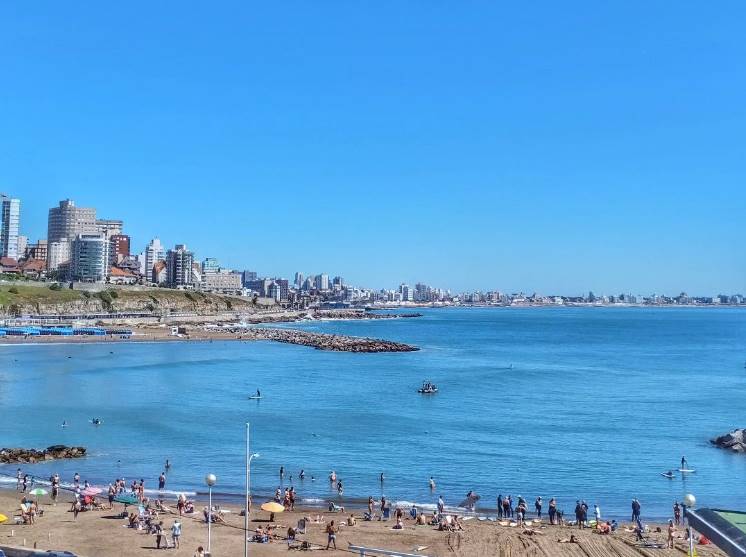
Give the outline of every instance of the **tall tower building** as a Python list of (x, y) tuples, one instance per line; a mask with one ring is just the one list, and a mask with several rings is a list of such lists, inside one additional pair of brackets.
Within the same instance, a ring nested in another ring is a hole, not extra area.
[(94, 235), (100, 233), (96, 220), (96, 210), (93, 208), (82, 208), (76, 207), (73, 200), (68, 199), (59, 202), (59, 206), (50, 209), (48, 219), (48, 230), (47, 241), (50, 243), (64, 241), (70, 242), (79, 235)]
[(18, 254), (18, 242), (20, 223), (20, 200), (0, 193), (0, 257), (8, 257), (17, 260), (22, 254)]
[(84, 282), (105, 282), (110, 270), (109, 261), (109, 242), (102, 235), (95, 234), (91, 235), (79, 235), (73, 240), (72, 245), (70, 273), (72, 280)]
[(168, 250), (166, 258), (167, 274), (167, 282), (169, 286), (176, 288), (191, 285), (193, 282), (192, 275), (194, 259), (193, 253), (187, 250), (186, 245), (181, 244), (177, 244), (173, 250)]
[(154, 238), (146, 247), (144, 252), (145, 262), (145, 268), (144, 273), (150, 277), (154, 266), (158, 261), (165, 261), (165, 249), (158, 238)]

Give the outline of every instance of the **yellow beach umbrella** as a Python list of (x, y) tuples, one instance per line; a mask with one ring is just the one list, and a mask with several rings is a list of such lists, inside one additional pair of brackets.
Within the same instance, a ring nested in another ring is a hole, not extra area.
[(261, 509), (267, 512), (274, 513), (280, 513), (284, 511), (284, 506), (278, 503), (269, 501), (261, 505)]
[(2, 514), (0, 514), (0, 525), (8, 520), (8, 517)]

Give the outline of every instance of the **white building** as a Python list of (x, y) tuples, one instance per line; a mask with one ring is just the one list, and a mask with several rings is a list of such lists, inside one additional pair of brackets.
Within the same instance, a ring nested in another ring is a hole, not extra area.
[(109, 241), (101, 235), (78, 235), (72, 242), (70, 265), (70, 278), (75, 281), (86, 282), (105, 282), (109, 274)]
[(159, 261), (165, 261), (165, 250), (159, 239), (160, 238), (154, 238), (146, 247), (144, 253), (144, 265), (143, 276), (150, 276), (153, 271), (155, 263)]
[(0, 257), (6, 257), (18, 260), (22, 253), (19, 254), (18, 245), (20, 222), (20, 200), (0, 193)]
[(65, 237), (59, 240), (48, 244), (47, 249), (47, 267), (48, 271), (54, 271), (59, 270), (60, 266), (70, 261), (71, 255), (71, 244)]

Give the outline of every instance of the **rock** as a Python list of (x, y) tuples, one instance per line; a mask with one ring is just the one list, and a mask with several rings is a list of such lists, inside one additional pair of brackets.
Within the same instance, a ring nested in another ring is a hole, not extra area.
[(729, 433), (710, 440), (711, 443), (718, 447), (740, 453), (746, 453), (746, 429), (735, 429)]
[(45, 461), (59, 459), (77, 458), (85, 456), (86, 450), (84, 447), (68, 447), (64, 445), (55, 445), (43, 450), (16, 448), (4, 448), (0, 449), (0, 463), (6, 464), (11, 463), (35, 463), (39, 461)]
[(246, 340), (268, 340), (305, 346), (322, 350), (371, 353), (376, 352), (408, 352), (420, 350), (417, 347), (401, 343), (386, 340), (319, 333), (283, 328), (252, 328), (250, 329), (228, 329), (230, 333), (238, 334)]

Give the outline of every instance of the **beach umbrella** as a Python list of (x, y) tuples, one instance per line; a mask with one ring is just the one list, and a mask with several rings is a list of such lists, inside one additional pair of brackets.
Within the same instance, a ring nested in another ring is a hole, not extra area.
[(102, 489), (95, 487), (89, 486), (89, 487), (83, 490), (82, 493), (84, 495), (91, 496), (95, 496), (101, 493), (102, 493)]
[(138, 504), (139, 502), (138, 498), (134, 494), (128, 493), (121, 493), (114, 497), (114, 502), (122, 503), (126, 506), (127, 505)]
[(29, 494), (37, 497), (47, 495), (48, 493), (45, 489), (41, 488), (35, 488), (29, 492)]
[(8, 517), (2, 514), (0, 514), (0, 525), (8, 520)]
[(284, 506), (278, 503), (270, 501), (265, 503), (261, 505), (261, 509), (267, 512), (274, 513), (280, 513), (284, 511)]

